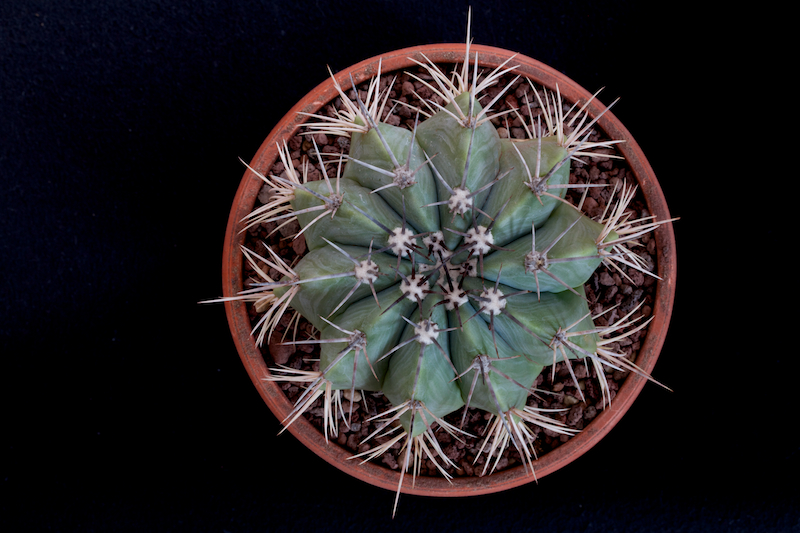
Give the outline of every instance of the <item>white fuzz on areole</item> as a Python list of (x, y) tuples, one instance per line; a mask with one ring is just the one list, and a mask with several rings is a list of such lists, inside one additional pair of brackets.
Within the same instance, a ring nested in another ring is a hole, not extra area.
[[(443, 270), (446, 270), (446, 273), (440, 276), (436, 283), (441, 286), (450, 288), (448, 286), (458, 284), (461, 279), (469, 277), (476, 277), (478, 274), (478, 262), (477, 258), (473, 258), (458, 264), (453, 264), (451, 260), (446, 261)], [(436, 265), (439, 267), (442, 265)]]
[(344, 200), (343, 195), (335, 192), (333, 192), (328, 196), (326, 201), (327, 207), (331, 212), (331, 218), (333, 218), (338, 210), (342, 205)]
[(503, 294), (500, 290), (493, 288), (489, 288), (481, 292), (480, 296), (483, 312), (492, 315), (500, 314), (506, 306), (506, 301)]
[(477, 259), (473, 258), (458, 265), (458, 272), (461, 276), (466, 277), (476, 277), (478, 274), (478, 268)]
[(358, 351), (359, 349), (366, 350), (367, 342), (367, 338), (366, 333), (362, 332), (358, 330), (354, 330), (348, 339), (348, 343), (351, 349)]
[(437, 231), (429, 234), (423, 238), (423, 243), (430, 253), (436, 256), (440, 254), (444, 254), (448, 251), (444, 244), (444, 237), (443, 232)]
[(459, 187), (454, 188), (451, 196), (448, 202), (448, 207), (451, 213), (455, 215), (461, 215), (462, 217), (473, 208), (473, 199), (469, 190)]
[(457, 286), (454, 286), (451, 291), (446, 284), (442, 284), (443, 289), (444, 303), (446, 310), (451, 311), (459, 307), (469, 300), (467, 293)]
[(548, 186), (547, 181), (544, 177), (532, 177), (523, 184), (530, 189), (532, 193), (538, 197), (546, 194), (548, 190)]
[(565, 332), (563, 328), (559, 327), (558, 331), (556, 333), (550, 343), (550, 347), (558, 347), (565, 343), (568, 337), (567, 333)]
[(481, 375), (486, 376), (492, 369), (490, 358), (486, 354), (482, 354), (475, 357), (473, 361), (472, 368), (473, 368), (479, 371)]
[(544, 270), (547, 270), (548, 262), (546, 254), (541, 252), (533, 251), (524, 256), (524, 265), (526, 273), (532, 273)]
[(427, 319), (424, 319), (414, 326), (414, 332), (417, 339), (420, 344), (428, 345), (433, 344), (439, 335), (439, 331), (436, 328), (436, 324)]
[(402, 280), (400, 285), (401, 291), (409, 300), (416, 301), (420, 301), (424, 300), (426, 293), (430, 289), (429, 284), (424, 278), (408, 277)]
[(356, 279), (359, 283), (373, 283), (378, 279), (379, 269), (378, 264), (369, 259), (367, 259), (362, 261), (355, 266), (354, 274)]
[(409, 229), (401, 227), (393, 229), (388, 238), (388, 243), (390, 248), (395, 255), (399, 257), (405, 257), (414, 245), (414, 237), (412, 233)]
[(484, 226), (478, 226), (467, 230), (464, 242), (472, 254), (479, 255), (487, 254), (491, 250), (491, 246), (494, 242), (493, 236), (490, 230)]
[(394, 173), (393, 184), (402, 189), (416, 184), (415, 171), (410, 170), (407, 166), (403, 166), (397, 169), (396, 169)]

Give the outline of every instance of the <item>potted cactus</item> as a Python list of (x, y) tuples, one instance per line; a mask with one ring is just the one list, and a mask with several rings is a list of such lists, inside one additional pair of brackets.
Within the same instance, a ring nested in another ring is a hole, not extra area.
[[(633, 139), (596, 97), (534, 59), (472, 44), (438, 45), (402, 50), (361, 63), (335, 75), (299, 102), (269, 136), (247, 168), (230, 215), (224, 251), (224, 301), (237, 348), (255, 386), (276, 416), (305, 444), (334, 465), (363, 480), (388, 489), (400, 492), (445, 496), (486, 493), (513, 487), (550, 473), (586, 451), (616, 423), (650, 377), (666, 331), (674, 293), (674, 240), (664, 199), (650, 167)], [(605, 409), (580, 431), (564, 422), (560, 411), (541, 407), (541, 382), (554, 382), (557, 367), (580, 401), (585, 402), (583, 380), (595, 376)], [(624, 305), (600, 304), (592, 280), (599, 268), (625, 276), (649, 277), (652, 297)], [(616, 157), (623, 161), (630, 179), (608, 184), (576, 179), (576, 165)], [(468, 477), (441, 443), (462, 443), (482, 460)], [(363, 425), (356, 450), (341, 446), (340, 431)], [(564, 443), (542, 456), (536, 436), (544, 432)], [(655, 242), (656, 268), (636, 252), (641, 242)], [(633, 335), (637, 337), (635, 359), (618, 347)], [(607, 383), (606, 374), (628, 374), (621, 386)], [(485, 427), (476, 436), (467, 419), (479, 419)], [(630, 209), (635, 198), (643, 198), (645, 214)], [(423, 463), (440, 475), (419, 475)], [(296, 353), (291, 361), (278, 353)], [(393, 452), (395, 460), (377, 460)]]

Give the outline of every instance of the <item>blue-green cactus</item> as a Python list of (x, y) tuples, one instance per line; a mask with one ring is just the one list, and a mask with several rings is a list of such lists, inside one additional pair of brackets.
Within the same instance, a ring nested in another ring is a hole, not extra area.
[(570, 159), (592, 156), (616, 142), (588, 142), (594, 121), (576, 108), (568, 125), (559, 93), (542, 92), (530, 82), (530, 92), (543, 112), (538, 122), (531, 117), (526, 141), (500, 137), (490, 109), (503, 93), (483, 107), (478, 98), (515, 66), (506, 63), (486, 75), (478, 75), (478, 58), (467, 49), (462, 69), (448, 76), (432, 63), (419, 63), (427, 75), (423, 83), (438, 97), (415, 111), (417, 122), (412, 130), (381, 122), (388, 95), (380, 90), (380, 73), (368, 84), (366, 100), (350, 96), (337, 84), (343, 107), (332, 116), (313, 115), (305, 133), (350, 137), (348, 154), (323, 154), (315, 144), (313, 149), (323, 180), (308, 181), (308, 163), (300, 173), (293, 167), (286, 144), (277, 146), (286, 171), (282, 177), (257, 172), (272, 196), (248, 218), (246, 227), (262, 223), (281, 225), (296, 220), (309, 251), (292, 267), (271, 250), (263, 258), (246, 249), (244, 253), (262, 280), (238, 298), (253, 301), (261, 317), (254, 328), (259, 343), (271, 335), (287, 311), (296, 311), (319, 331), (315, 338), (284, 338), (283, 343), (321, 343), (319, 371), (274, 367), (270, 380), (296, 382), (306, 387), (285, 423), (289, 424), (319, 400), (324, 407), (326, 436), (336, 433), (339, 419), (350, 420), (341, 408), (343, 394), (352, 399), (356, 391), (381, 391), (393, 407), (381, 415), (386, 421), (380, 428), (398, 427), (392, 439), (359, 455), (375, 458), (399, 441), (406, 450), (402, 472), (409, 470), (411, 458), (424, 454), (448, 477), (447, 467), (455, 467), (439, 448), (434, 428), (441, 428), (458, 438), (460, 427), (444, 420), (449, 414), (475, 407), (494, 417), (482, 449), (487, 455), (486, 468), (510, 444), (531, 472), (534, 460), (532, 423), (568, 435), (574, 431), (527, 405), (535, 381), (545, 368), (563, 360), (574, 377), (572, 361), (582, 360), (595, 367), (602, 379), (604, 366), (639, 371), (634, 365), (609, 349), (609, 335), (645, 326), (631, 312), (608, 326), (595, 326), (583, 287), (601, 263), (647, 270), (626, 244), (660, 224), (650, 219), (633, 221), (625, 211), (635, 189), (620, 190), (617, 204), (594, 221), (565, 199), (570, 179)]

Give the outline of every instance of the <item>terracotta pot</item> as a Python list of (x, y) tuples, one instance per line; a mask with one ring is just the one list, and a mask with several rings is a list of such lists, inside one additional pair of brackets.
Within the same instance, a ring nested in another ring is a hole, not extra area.
[[(652, 372), (664, 341), (671, 315), (675, 291), (676, 259), (674, 234), (670, 223), (656, 229), (658, 275), (663, 279), (657, 285), (652, 321), (636, 362), (647, 374)], [(537, 478), (541, 478), (576, 460), (611, 430), (629, 408), (646, 383), (644, 378), (631, 373), (620, 388), (610, 407), (604, 410), (580, 433), (534, 463)], [(251, 324), (244, 302), (227, 302), (225, 306), (231, 331), (240, 356), (256, 388), (277, 418), (282, 421), (293, 407), (277, 384), (262, 379), (270, 373), (251, 333)], [(234, 200), (228, 223), (223, 254), (223, 292), (226, 297), (233, 296), (243, 289), (243, 258), (239, 247), (245, 241), (239, 222), (253, 210), (262, 182), (249, 170), (244, 175)], [(392, 491), (398, 487), (399, 473), (375, 463), (360, 464), (346, 459), (353, 454), (333, 443), (326, 443), (323, 435), (302, 416), (288, 428), (305, 446), (336, 467), (361, 480)], [(403, 483), (402, 493), (448, 497), (494, 493), (530, 482), (534, 479), (519, 466), (483, 477), (457, 477), (450, 483), (442, 477), (418, 477), (414, 486), (409, 482)], [(598, 125), (610, 138), (625, 141), (618, 146), (636, 178), (651, 213), (660, 221), (671, 218), (662, 191), (652, 169), (635, 140), (610, 111), (600, 118)], [(297, 103), (269, 134), (250, 164), (254, 169), (267, 173), (278, 157), (276, 143), (295, 135), (305, 120), (298, 112), (314, 113), (337, 96), (332, 81), (328, 79)], [(383, 74), (415, 66), (409, 57), (424, 61), (422, 54), (436, 63), (460, 63), (464, 56), (464, 44), (440, 44), (403, 49), (381, 56)], [(557, 85), (564, 99), (570, 102), (587, 101), (591, 94), (557, 71), (531, 58), (516, 54), (513, 62), (520, 65), (516, 72), (551, 90)], [(351, 87), (349, 75), (359, 84), (377, 74), (378, 57), (355, 65), (337, 74), (336, 78), (346, 91)], [(505, 50), (473, 44), (471, 52), (478, 52), (480, 65), (495, 68), (513, 54)], [(597, 116), (606, 106), (594, 99), (587, 109), (591, 117)]]

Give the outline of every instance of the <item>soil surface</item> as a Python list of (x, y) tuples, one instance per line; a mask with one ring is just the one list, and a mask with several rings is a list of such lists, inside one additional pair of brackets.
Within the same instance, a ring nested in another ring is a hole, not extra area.
[[(561, 411), (550, 415), (571, 428), (583, 430), (606, 406), (593, 365), (577, 361), (572, 364), (578, 383), (574, 381), (563, 363), (557, 363), (553, 380), (550, 366), (536, 380), (537, 394), (529, 396), (528, 405)], [(596, 320), (598, 327), (615, 321), (644, 301), (637, 314), (646, 318), (651, 315), (657, 279), (632, 269), (624, 268), (629, 280), (610, 267), (602, 265), (585, 286), (591, 310), (596, 315), (613, 306), (618, 307)], [(590, 188), (581, 208), (590, 217), (599, 217), (608, 204), (615, 185), (635, 183), (635, 178), (624, 160), (611, 158), (583, 158), (582, 162), (571, 162), (571, 183), (605, 184), (609, 187)], [(443, 431), (437, 431), (437, 437), (444, 451), (460, 469), (447, 469), (453, 477), (481, 475), (486, 459), (484, 454), (477, 456), (491, 415), (476, 409), (469, 409), (463, 429), (472, 436), (458, 440)], [(352, 404), (352, 420), (349, 427), (340, 419), (338, 433), (332, 440), (354, 453), (363, 452), (375, 444), (361, 444), (365, 437), (377, 429), (379, 421), (366, 421), (390, 406), (382, 394), (368, 392)], [(413, 129), (418, 100), (414, 93), (426, 98), (436, 98), (429, 89), (406, 73), (398, 73), (396, 78), (383, 77), (381, 89), (393, 81), (384, 122)], [(304, 238), (291, 240), (298, 227), (287, 226), (271, 235), (276, 225), (268, 224), (251, 228), (245, 245), (263, 257), (267, 255), (265, 246), (270, 245), (289, 264), (294, 264), (306, 250)], [(261, 350), (269, 368), (279, 364), (295, 368), (318, 370), (316, 345), (279, 345), (290, 319), (287, 314), (278, 330)], [(541, 112), (528, 81), (517, 80), (496, 107), (497, 112), (516, 107), (529, 125), (527, 97), (535, 116)], [(310, 137), (298, 135), (289, 140), (292, 163), (299, 171), (304, 157), (317, 166)], [(536, 455), (540, 457), (566, 442), (569, 437), (534, 426)], [(501, 137), (527, 138), (522, 119), (513, 112), (493, 120)], [(647, 332), (646, 328), (609, 347), (633, 361)], [(349, 138), (315, 134), (314, 139), (322, 152), (338, 154), (349, 150)], [(656, 272), (655, 239), (650, 233), (639, 239), (641, 246), (632, 249)], [(612, 400), (628, 373), (608, 369), (602, 379), (607, 380)], [(519, 453), (511, 445), (504, 453), (495, 470), (501, 470), (520, 464)], [(399, 469), (401, 443), (373, 461), (382, 461), (388, 468)], [(321, 400), (303, 416), (321, 430), (323, 422)], [(649, 215), (643, 198), (638, 193), (629, 208), (637, 219)], [(282, 382), (280, 386), (293, 404), (303, 390), (295, 384)], [(441, 476), (427, 458), (421, 468), (421, 475)], [(514, 77), (508, 76), (486, 92), (489, 100)], [(314, 327), (301, 319), (298, 337), (314, 334)], [(444, 419), (457, 427), (460, 426), (463, 410), (459, 410)], [(277, 162), (268, 172), (279, 177), (285, 172), (284, 164)], [(245, 279), (259, 279), (246, 262)], [(571, 191), (568, 196), (577, 206), (582, 193)], [(319, 167), (313, 166), (309, 179), (321, 178)], [(596, 131), (589, 140), (602, 140), (603, 131)], [(251, 305), (250, 315), (254, 325), (259, 317)], [(418, 68), (414, 74), (424, 79), (430, 77)], [(265, 202), (270, 197), (266, 189), (258, 199)], [(327, 175), (335, 177), (335, 165), (331, 163)], [(366, 96), (366, 83), (359, 87), (362, 99)], [(346, 414), (351, 406), (346, 398), (342, 407)], [(339, 98), (329, 105), (340, 106)], [(390, 105), (397, 100), (407, 105)], [(565, 113), (571, 104), (564, 103)], [(379, 443), (386, 440), (378, 438), (373, 441)], [(330, 114), (330, 107), (321, 110)], [(273, 271), (276, 280), (281, 277)]]

